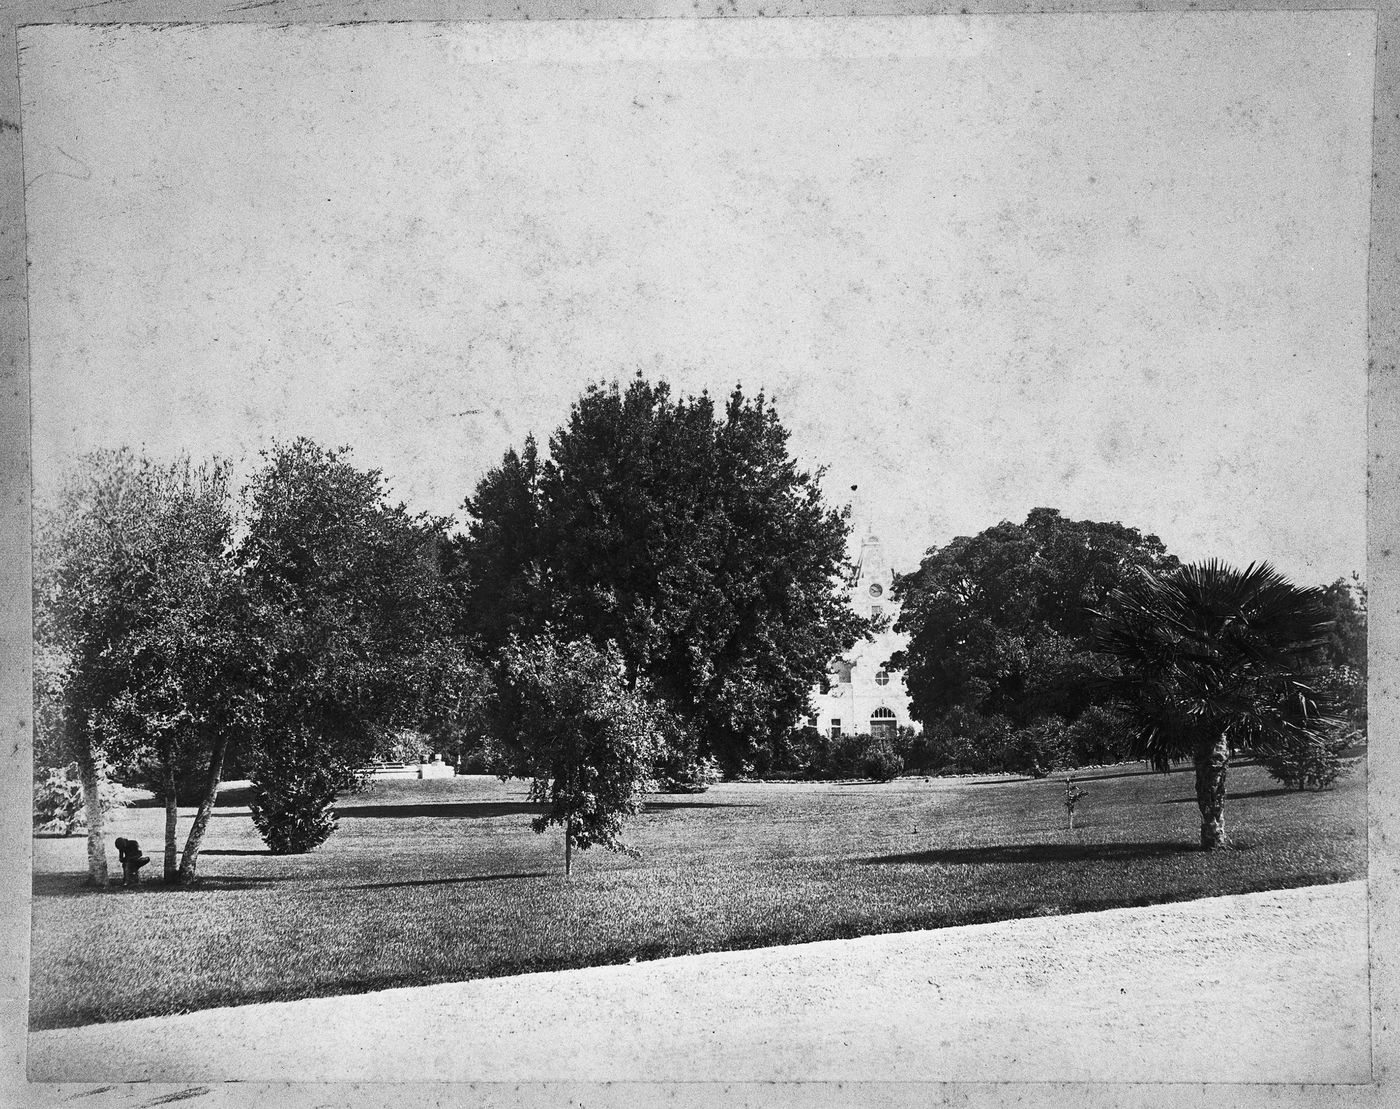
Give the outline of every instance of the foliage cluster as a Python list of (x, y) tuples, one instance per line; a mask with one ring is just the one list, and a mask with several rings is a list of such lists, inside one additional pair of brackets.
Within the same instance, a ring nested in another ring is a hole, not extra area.
[(630, 679), (644, 680), (651, 696), (665, 705), (697, 761), (712, 758), (736, 774), (789, 731), (832, 659), (866, 632), (869, 623), (852, 612), (845, 598), (847, 520), (823, 502), (819, 474), (800, 470), (787, 451), (787, 433), (764, 394), (751, 398), (737, 388), (721, 406), (707, 395), (674, 398), (666, 385), (639, 378), (626, 386), (592, 387), (577, 402), (542, 459), (532, 438), (483, 478), (466, 504), (469, 524), (454, 548), (464, 627), (479, 636), (488, 655), (515, 635), (527, 640), (548, 625), (560, 639), (615, 644)]
[(1346, 734), (1311, 733), (1297, 738), (1272, 750), (1259, 754), (1258, 759), (1273, 777), (1290, 789), (1303, 790), (1322, 790), (1332, 785), (1347, 769), (1341, 757), (1350, 744), (1350, 736)]
[(1326, 763), (1341, 720), (1318, 678), (1317, 654), (1325, 648), (1335, 627), (1323, 590), (1298, 588), (1266, 562), (1239, 569), (1213, 559), (1163, 576), (1143, 574), (1111, 594), (1099, 635), (1100, 648), (1121, 663), (1120, 692), (1134, 707), (1138, 725), (1133, 735), (1135, 753), (1163, 771), (1175, 760), (1190, 759), (1194, 765), (1203, 849), (1228, 847), (1224, 823), (1226, 775), (1233, 750), (1284, 760), (1279, 765), (1310, 767), (1308, 775), (1326, 775), (1317, 762)]
[(1070, 520), (1051, 508), (1036, 508), (1022, 524), (1003, 522), (972, 537), (961, 537), (929, 550), (916, 572), (897, 575), (893, 595), (902, 607), (896, 629), (909, 635), (909, 647), (896, 655), (891, 664), (904, 670), (915, 718), (929, 726), (954, 709), (994, 718), (1003, 717), (1016, 730), (1048, 716), (1072, 722), (1090, 707), (1107, 703), (1103, 683), (1117, 671), (1092, 645), (1095, 613), (1111, 592), (1137, 571), (1168, 572), (1178, 564), (1157, 537), (1120, 524)]
[[(736, 391), (720, 406), (706, 395), (679, 398), (640, 377), (624, 388), (592, 386), (578, 400), (541, 459), (532, 438), (483, 478), (466, 502), (466, 531), (392, 502), (383, 476), (304, 438), (267, 449), (239, 497), (231, 493), (228, 462), (162, 464), (124, 451), (92, 456), (43, 524), (36, 587), (38, 647), (46, 669), (35, 690), (52, 766), (76, 760), (91, 813), (95, 759), (107, 756), (127, 779), (154, 787), (166, 805), (165, 878), (191, 880), (219, 781), (232, 766), (251, 778), (253, 820), (275, 854), (307, 852), (333, 833), (335, 799), (361, 786), (362, 769), (412, 730), (473, 766), (532, 778), (567, 846), (620, 845), (619, 830), (644, 787), (696, 792), (771, 746), (801, 712), (830, 660), (868, 629), (844, 601), (846, 515), (826, 507), (817, 474), (802, 471), (788, 454), (786, 432), (767, 398)], [(178, 866), (175, 833), (179, 801), (199, 804)], [(101, 828), (90, 830), (91, 878), (106, 883)]]
[[(1196, 761), (1203, 814), (1223, 800), (1223, 762), (1233, 749), (1257, 753), (1290, 786), (1325, 787), (1338, 772), (1338, 728), (1365, 736), (1365, 592), (1358, 580), (1301, 592), (1266, 568), (1182, 567), (1156, 537), (1116, 523), (1068, 520), (1049, 507), (929, 550), (918, 570), (894, 582), (908, 644), (889, 664), (902, 669), (923, 734), (831, 737), (793, 728), (831, 661), (876, 627), (846, 602), (848, 515), (825, 504), (820, 472), (803, 471), (788, 453), (788, 436), (766, 396), (682, 397), (640, 376), (626, 386), (590, 386), (541, 453), (532, 437), (485, 475), (465, 502), (466, 529), (392, 502), (384, 477), (304, 438), (271, 447), (237, 496), (225, 461), (160, 463), (122, 451), (95, 454), (36, 526), (36, 749), (41, 767), (67, 768), (39, 783), (46, 806), (72, 808), (72, 773), (81, 784), (92, 880), (105, 884), (100, 762), (164, 799), (166, 880), (192, 880), (220, 780), (233, 770), (252, 779), (252, 819), (275, 854), (307, 852), (333, 833), (337, 797), (361, 787), (366, 764), (402, 748), (406, 734), (476, 770), (525, 776), (546, 812), (536, 827), (563, 827), (566, 847), (621, 846), (621, 829), (644, 791), (703, 792), (722, 774), (889, 780), (905, 771), (1045, 774), (1131, 755)], [(198, 806), (181, 856), (174, 836), (180, 802)]]
[[(379, 473), (355, 469), (344, 455), (302, 439), (270, 448), (240, 499), (230, 491), (228, 463), (159, 462), (124, 451), (94, 453), (36, 524), (36, 753), (40, 766), (77, 765), (88, 815), (90, 879), (107, 882), (97, 767), (106, 759), (119, 779), (153, 787), (166, 805), (164, 878), (169, 882), (191, 881), (219, 783), (230, 765), (252, 777), (257, 821), (274, 851), (301, 851), (322, 841), (334, 825), (329, 806), (379, 748), (392, 726), (431, 717), (441, 701), (460, 701), (473, 686), (467, 653), (447, 637), (450, 593), (438, 560), (443, 524), (390, 504)], [(199, 804), (177, 863), (177, 804)]]
[(501, 655), (502, 680), (496, 701), (497, 735), (502, 741), (502, 774), (530, 781), (530, 800), (547, 807), (531, 824), (538, 833), (553, 825), (564, 828), (565, 874), (571, 870), (572, 849), (598, 845), (614, 850), (626, 850), (621, 839), (623, 820), (640, 812), (644, 794), (650, 789), (663, 738), (670, 728), (665, 710), (628, 679), (623, 657), (613, 643), (601, 650), (587, 640), (561, 641), (545, 634), (529, 641), (509, 640)]
[(866, 779), (889, 781), (906, 772), (906, 751), (915, 733), (909, 728), (900, 729), (894, 739), (873, 736), (868, 733), (845, 733), (833, 736), (806, 727), (791, 730), (767, 757), (756, 760), (750, 771), (750, 776), (770, 780), (792, 780), (832, 781)]
[[(33, 827), (35, 832), (69, 835), (86, 827), (85, 801), (82, 782), (77, 763), (71, 762), (63, 767), (36, 767), (33, 812)], [(99, 764), (97, 770), (99, 803), (103, 813), (107, 814), (129, 803), (132, 795), (130, 790), (111, 780), (105, 765)]]
[[(1039, 777), (1055, 770), (1155, 755), (1143, 738), (1161, 714), (1161, 667), (1152, 673), (1104, 633), (1138, 604), (1138, 632), (1159, 631), (1158, 648), (1189, 642), (1208, 651), (1248, 655), (1248, 662), (1209, 670), (1220, 702), (1231, 698), (1263, 717), (1303, 704), (1302, 717), (1317, 718), (1318, 726), (1235, 725), (1228, 746), (1262, 756), (1289, 782), (1325, 783), (1336, 777), (1340, 735), (1365, 737), (1366, 593), (1356, 576), (1317, 590), (1298, 590), (1280, 578), (1264, 588), (1264, 577), (1211, 564), (1183, 568), (1156, 537), (1119, 524), (1069, 520), (1053, 509), (1036, 508), (1021, 525), (1005, 522), (929, 551), (917, 572), (897, 577), (895, 595), (903, 606), (897, 629), (910, 635), (909, 647), (891, 661), (905, 671), (915, 717), (925, 729), (903, 752), (908, 767), (928, 773), (1024, 773)], [(1248, 644), (1215, 638), (1214, 626), (1227, 622), (1233, 604), (1237, 618), (1261, 633)], [(1195, 582), (1194, 592), (1163, 607), (1173, 583)], [(1306, 628), (1289, 630), (1279, 614), (1291, 606)], [(1172, 621), (1194, 621), (1194, 631), (1173, 630)], [(1273, 609), (1275, 625), (1261, 626), (1258, 616)], [(1160, 584), (1154, 605), (1138, 595)], [(1193, 757), (1178, 743), (1176, 757)]]

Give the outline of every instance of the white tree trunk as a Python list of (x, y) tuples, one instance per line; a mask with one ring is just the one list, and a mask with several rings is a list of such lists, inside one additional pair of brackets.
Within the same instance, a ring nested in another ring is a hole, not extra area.
[(87, 833), (89, 883), (105, 889), (108, 883), (107, 860), (105, 850), (104, 833), (105, 816), (101, 800), (96, 764), (90, 752), (77, 759), (84, 799)]

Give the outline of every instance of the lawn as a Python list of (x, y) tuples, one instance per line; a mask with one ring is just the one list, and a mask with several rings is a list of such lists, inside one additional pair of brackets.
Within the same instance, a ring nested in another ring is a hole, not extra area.
[[(575, 855), (574, 877), (563, 878), (560, 835), (531, 833), (523, 784), (483, 778), (378, 783), (340, 805), (340, 829), (322, 848), (301, 857), (267, 855), (237, 788), (224, 791), (206, 842), (198, 888), (165, 890), (158, 881), (108, 894), (83, 889), (83, 839), (35, 838), (31, 1025), (48, 1028), (256, 1001), (288, 999), (737, 948), (791, 943), (1347, 880), (1366, 874), (1365, 767), (1362, 761), (1329, 792), (1283, 792), (1258, 766), (1233, 769), (1226, 823), (1237, 849), (1210, 855), (1194, 850), (1199, 820), (1189, 771), (1152, 775), (1137, 765), (1080, 774), (1086, 795), (1068, 831), (1059, 780), (903, 779), (888, 783), (732, 783), (693, 797), (655, 796), (629, 830), (638, 858), (593, 851)], [(119, 813), (107, 834), (134, 836), (156, 857), (163, 813), (153, 807)]]

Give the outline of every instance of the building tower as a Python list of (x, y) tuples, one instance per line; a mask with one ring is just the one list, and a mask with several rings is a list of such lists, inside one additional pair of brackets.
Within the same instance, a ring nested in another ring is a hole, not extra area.
[(811, 699), (813, 711), (806, 724), (828, 735), (863, 733), (892, 739), (898, 726), (913, 726), (909, 709), (909, 700), (902, 674), (886, 669), (890, 656), (907, 645), (907, 638), (892, 631), (900, 611), (890, 596), (895, 573), (886, 560), (879, 537), (868, 533), (862, 542), (850, 585), (849, 602), (860, 615), (885, 618), (885, 628), (868, 640), (859, 641), (850, 651), (834, 662), (829, 672), (827, 691), (815, 690)]

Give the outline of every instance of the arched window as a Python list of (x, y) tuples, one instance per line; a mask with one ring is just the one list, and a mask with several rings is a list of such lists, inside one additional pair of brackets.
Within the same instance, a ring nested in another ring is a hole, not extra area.
[(894, 739), (896, 726), (896, 717), (893, 711), (883, 706), (874, 710), (870, 719), (870, 733), (873, 738), (879, 738)]

